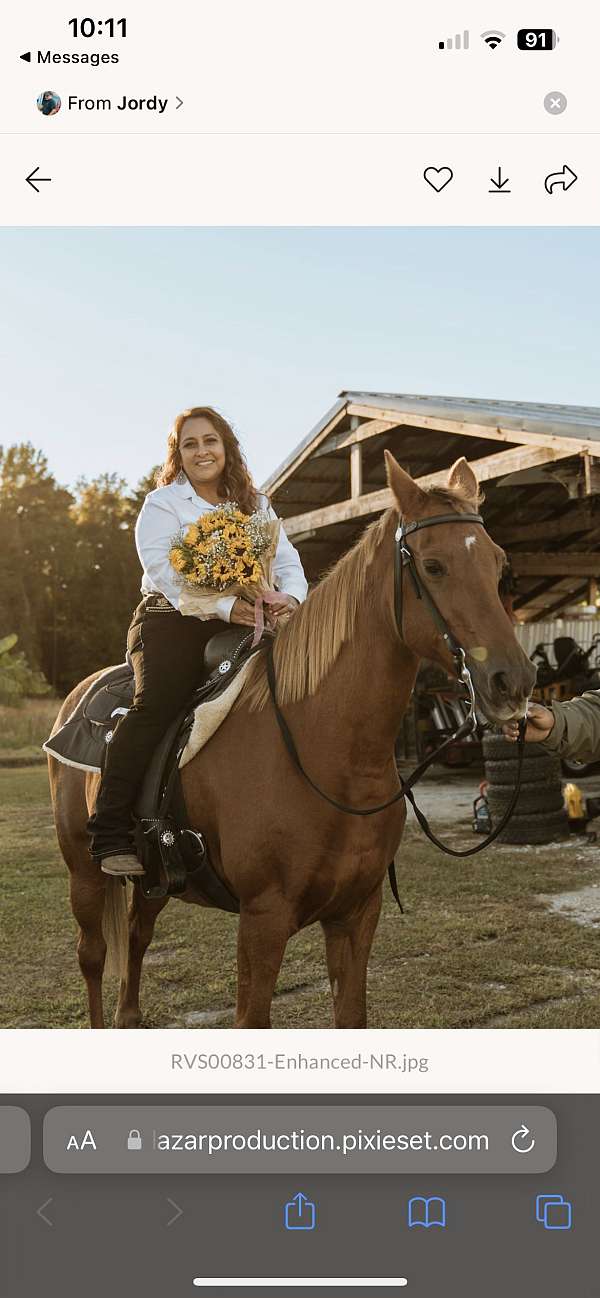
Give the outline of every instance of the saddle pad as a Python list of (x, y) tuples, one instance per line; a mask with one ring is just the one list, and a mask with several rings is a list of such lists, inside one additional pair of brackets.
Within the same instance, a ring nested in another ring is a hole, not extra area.
[(133, 697), (133, 672), (128, 662), (108, 669), (92, 682), (63, 726), (42, 745), (43, 750), (65, 764), (86, 771), (100, 773), (103, 754), (110, 728), (116, 724), (120, 711), (129, 707)]
[(244, 686), (249, 669), (254, 660), (254, 654), (241, 667), (229, 686), (214, 699), (203, 702), (195, 708), (193, 725), (186, 744), (179, 761), (180, 768), (186, 765), (208, 741), (226, 718)]

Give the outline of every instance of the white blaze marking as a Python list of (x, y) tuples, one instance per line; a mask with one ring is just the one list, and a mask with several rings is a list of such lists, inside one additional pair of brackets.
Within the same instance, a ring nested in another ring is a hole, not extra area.
[(476, 542), (476, 535), (468, 535), (465, 539), (465, 545), (468, 551)]

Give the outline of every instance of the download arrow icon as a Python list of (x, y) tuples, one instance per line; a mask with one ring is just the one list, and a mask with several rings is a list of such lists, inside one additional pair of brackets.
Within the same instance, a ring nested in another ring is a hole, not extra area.
[(502, 178), (502, 170), (499, 166), (497, 178), (491, 177), (490, 180), (492, 187), (488, 192), (493, 193), (510, 193), (511, 191), (505, 187), (510, 183), (508, 178)]
[(561, 172), (552, 173), (547, 176), (545, 180), (545, 188), (547, 193), (552, 195), (555, 188), (562, 188), (565, 192), (577, 181), (578, 177), (566, 163)]

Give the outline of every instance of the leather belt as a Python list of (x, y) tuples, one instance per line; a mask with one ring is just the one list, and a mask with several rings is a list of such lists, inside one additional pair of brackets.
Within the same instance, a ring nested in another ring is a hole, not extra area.
[(163, 611), (177, 613), (178, 611), (165, 596), (159, 593), (150, 593), (143, 598), (147, 608), (151, 608), (155, 611)]

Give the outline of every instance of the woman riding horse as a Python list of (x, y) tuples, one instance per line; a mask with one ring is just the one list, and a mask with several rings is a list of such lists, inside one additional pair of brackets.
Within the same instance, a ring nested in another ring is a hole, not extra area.
[[(88, 822), (92, 856), (106, 875), (127, 876), (145, 873), (134, 852), (132, 807), (155, 746), (202, 679), (204, 648), (211, 637), (224, 629), (227, 622), (251, 626), (254, 622), (253, 606), (246, 600), (224, 595), (218, 604), (219, 617), (185, 616), (178, 610), (181, 590), (168, 556), (176, 532), (231, 499), (248, 515), (261, 508), (276, 517), (266, 498), (258, 496), (237, 438), (227, 421), (211, 407), (196, 407), (179, 414), (169, 435), (167, 458), (157, 477), (157, 489), (148, 493), (136, 524), (136, 545), (143, 570), (141, 602), (135, 610), (126, 641), (135, 674), (134, 706), (120, 719), (106, 752), (106, 760), (95, 810)], [(307, 584), (299, 556), (281, 528), (273, 566), (273, 579), (288, 599), (269, 611), (272, 626), (307, 597)]]

